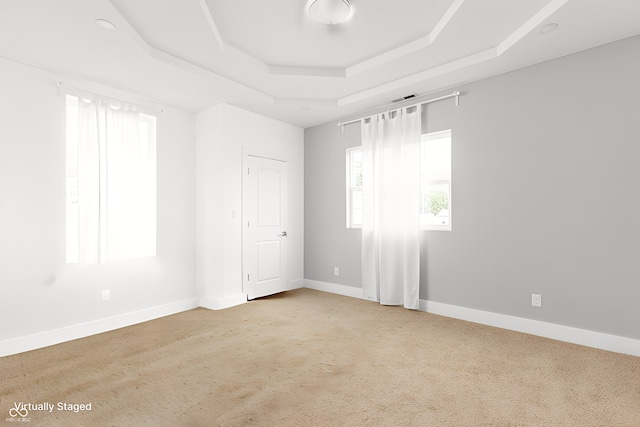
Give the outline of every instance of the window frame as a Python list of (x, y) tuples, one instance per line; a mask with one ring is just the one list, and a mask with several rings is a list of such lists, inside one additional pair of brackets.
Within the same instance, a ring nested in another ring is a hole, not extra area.
[[(453, 216), (452, 201), (452, 168), (450, 162), (449, 169), (449, 179), (438, 179), (426, 181), (422, 179), (423, 166), (421, 162), (421, 172), (420, 193), (421, 201), (426, 192), (425, 189), (428, 185), (446, 185), (448, 188), (448, 198), (449, 224), (428, 224), (425, 219), (426, 217), (422, 212), (420, 215), (420, 229), (427, 231), (452, 231)], [(425, 146), (430, 141), (441, 139), (446, 136), (449, 140), (449, 149), (451, 154), (452, 148), (452, 133), (451, 129), (422, 134), (421, 139), (421, 159), (422, 159)]]
[[(357, 152), (362, 152), (362, 146), (354, 146), (346, 149), (346, 189), (345, 193), (346, 197), (346, 228), (362, 228), (362, 224), (353, 222), (353, 205), (354, 193), (363, 191), (362, 186), (354, 186), (353, 167), (353, 155)], [(421, 202), (425, 192), (424, 188), (428, 185), (446, 185), (448, 189), (448, 198), (449, 224), (428, 224), (425, 220), (425, 215), (420, 212), (420, 229), (424, 231), (451, 231), (453, 222), (452, 217), (452, 179), (451, 162), (449, 166), (449, 178), (432, 180), (424, 182), (422, 178), (424, 166), (421, 161), (420, 194)], [(420, 157), (422, 161), (423, 151), (427, 142), (448, 137), (449, 141), (449, 149), (451, 154), (452, 134), (451, 128), (441, 131), (426, 133), (421, 135)]]
[(362, 223), (354, 222), (353, 207), (354, 203), (353, 202), (355, 193), (358, 192), (362, 193), (363, 189), (361, 185), (360, 186), (354, 185), (354, 175), (353, 161), (354, 153), (360, 152), (362, 156), (362, 146), (357, 146), (355, 147), (346, 148), (346, 228), (362, 228)]
[[(65, 201), (65, 264), (101, 264), (116, 261), (145, 258), (156, 257), (158, 252), (158, 226), (158, 200), (157, 196), (158, 180), (157, 172), (158, 162), (157, 154), (158, 144), (159, 114), (143, 107), (138, 107), (139, 115), (138, 129), (140, 141), (147, 144), (147, 152), (153, 161), (149, 165), (147, 176), (142, 178), (149, 178), (145, 194), (152, 194), (153, 198), (151, 215), (148, 219), (150, 233), (145, 237), (144, 244), (149, 247), (141, 250), (137, 253), (130, 254), (117, 253), (113, 254), (107, 253), (107, 257), (89, 261), (85, 261), (81, 253), (80, 216), (80, 198), (78, 184), (84, 177), (79, 173), (78, 160), (78, 129), (80, 125), (78, 121), (78, 104), (81, 94), (69, 93), (64, 95), (65, 101)], [(101, 145), (101, 156), (106, 155), (106, 145)], [(108, 234), (101, 234), (100, 238), (108, 243)], [(100, 224), (100, 234), (105, 230)], [(110, 100), (110, 98), (99, 96), (104, 100)], [(100, 192), (107, 188), (100, 187)]]

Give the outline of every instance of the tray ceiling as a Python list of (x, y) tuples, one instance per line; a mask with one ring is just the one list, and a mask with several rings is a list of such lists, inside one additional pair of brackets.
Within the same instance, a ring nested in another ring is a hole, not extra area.
[[(56, 0), (5, 0), (0, 3), (0, 55), (5, 58), (123, 90), (195, 112), (224, 101), (304, 128), (351, 115), (409, 93), (428, 94), (640, 34), (640, 3), (636, 0), (438, 0), (351, 0), (354, 10), (350, 21), (332, 27), (316, 23), (305, 14), (310, 1), (294, 0)], [(115, 23), (117, 31), (106, 32), (93, 24), (98, 17)], [(540, 35), (539, 26), (552, 22), (560, 25), (556, 31)]]

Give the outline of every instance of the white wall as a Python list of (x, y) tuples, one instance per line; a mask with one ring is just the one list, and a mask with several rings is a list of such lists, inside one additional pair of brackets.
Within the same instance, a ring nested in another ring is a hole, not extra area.
[[(93, 327), (82, 330), (95, 333), (102, 329), (175, 311), (196, 305), (195, 264), (195, 115), (165, 106), (158, 123), (157, 160), (157, 214), (158, 218), (157, 257), (125, 261), (104, 265), (65, 265), (65, 113), (64, 98), (57, 96), (56, 83), (61, 80), (72, 83), (72, 79), (5, 60), (0, 60), (0, 355), (9, 353), (13, 345), (47, 344), (31, 335), (91, 323)], [(111, 301), (101, 301), (102, 289), (111, 289)], [(88, 87), (84, 82), (77, 82), (87, 89), (105, 92), (108, 88)], [(106, 95), (123, 97), (115, 91)], [(101, 319), (112, 319), (97, 326)]]
[[(196, 226), (197, 234), (196, 243), (197, 247), (196, 278), (198, 295), (202, 297), (206, 294), (207, 283), (223, 283), (224, 264), (223, 260), (224, 246), (221, 236), (222, 228), (223, 158), (220, 154), (223, 140), (223, 115), (222, 106), (220, 105), (196, 114)], [(225, 294), (222, 289), (215, 295), (221, 297)]]
[[(164, 110), (158, 122), (158, 211), (157, 257), (116, 262), (103, 265), (65, 265), (65, 104), (56, 87), (60, 80), (78, 87), (148, 105), (148, 101), (103, 86), (0, 59), (0, 229), (0, 356), (77, 338), (195, 307), (200, 303), (211, 308), (222, 308), (247, 300), (242, 293), (241, 212), (241, 179), (242, 147), (249, 147), (269, 151), (286, 157), (289, 164), (290, 263), (287, 274), (292, 288), (303, 285), (303, 173), (304, 155), (303, 130), (229, 105), (219, 105), (195, 115), (184, 111), (151, 104)], [(100, 294), (105, 289), (111, 290), (111, 299), (103, 302)]]
[[(283, 156), (288, 160), (289, 186), (288, 190), (289, 200), (289, 246), (287, 275), (290, 279), (290, 287), (301, 287), (303, 278), (304, 184), (304, 146), (302, 129), (225, 104), (210, 108), (196, 115), (197, 139), (197, 175), (198, 271), (197, 276), (198, 288), (202, 295), (201, 304), (211, 308), (221, 308), (247, 300), (242, 289), (242, 240), (241, 225), (242, 191), (242, 148), (246, 147), (274, 153)], [(232, 218), (232, 210), (237, 212), (236, 218)]]

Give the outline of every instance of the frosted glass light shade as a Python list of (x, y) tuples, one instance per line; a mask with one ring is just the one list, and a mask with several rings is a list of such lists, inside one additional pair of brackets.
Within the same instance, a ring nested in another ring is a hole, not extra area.
[(309, 14), (313, 19), (322, 24), (333, 25), (343, 22), (349, 17), (351, 7), (348, 0), (314, 0), (309, 8)]

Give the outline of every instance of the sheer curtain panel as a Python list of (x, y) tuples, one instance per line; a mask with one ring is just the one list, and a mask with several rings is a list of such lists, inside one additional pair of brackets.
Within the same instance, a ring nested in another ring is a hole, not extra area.
[[(156, 187), (155, 116), (141, 114), (135, 105), (88, 94), (77, 96), (67, 96), (67, 151), (69, 198), (67, 224), (72, 229), (67, 234), (68, 262), (89, 263), (100, 263), (120, 259), (156, 255)], [(77, 232), (72, 228), (77, 225)]]
[(421, 112), (419, 107), (414, 106), (381, 114), (362, 120), (363, 217), (362, 238), (362, 276), (364, 297), (388, 305), (402, 305), (407, 308), (419, 309), (420, 253), (419, 235), (420, 231), (419, 205), (420, 195), (420, 170)]

